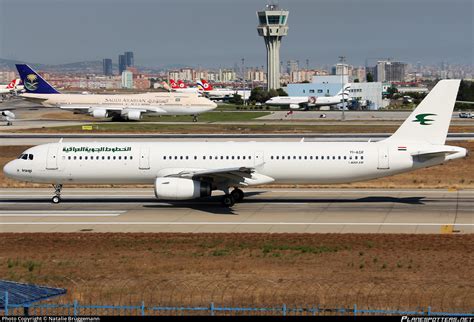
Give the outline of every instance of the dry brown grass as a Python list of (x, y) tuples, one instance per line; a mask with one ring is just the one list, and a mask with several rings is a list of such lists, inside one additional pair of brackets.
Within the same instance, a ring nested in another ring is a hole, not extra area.
[[(450, 162), (446, 164), (402, 174), (370, 181), (349, 184), (325, 186), (311, 185), (302, 185), (297, 187), (307, 187), (362, 188), (450, 188), (461, 189), (474, 188), (474, 156), (472, 152), (467, 158)], [(9, 161), (15, 158), (21, 153), (29, 147), (25, 146), (0, 146), (0, 167), (2, 168)], [(0, 187), (49, 187), (49, 185), (43, 185), (27, 183), (23, 183), (6, 178), (2, 172), (0, 172)], [(466, 141), (460, 142), (450, 142), (447, 144), (465, 147), (470, 151), (474, 151), (474, 142)]]
[(70, 296), (85, 302), (89, 301), (113, 303), (146, 300), (148, 304), (180, 305), (209, 303), (213, 299), (217, 304), (264, 305), (299, 304), (348, 305), (369, 306), (373, 308), (415, 307), (431, 305), (433, 310), (471, 310), (474, 304), (474, 273), (469, 258), (474, 242), (474, 235), (428, 235), (300, 234), (121, 234), (117, 233), (23, 234), (6, 234), (0, 234), (2, 249), (0, 256), (0, 276), (7, 279), (65, 287), (69, 289)]

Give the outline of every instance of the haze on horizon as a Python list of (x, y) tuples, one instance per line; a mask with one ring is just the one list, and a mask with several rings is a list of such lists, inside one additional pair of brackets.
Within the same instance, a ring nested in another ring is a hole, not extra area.
[[(55, 64), (110, 58), (117, 64), (117, 55), (127, 50), (134, 51), (136, 65), (159, 67), (174, 65), (213, 67), (231, 66), (245, 58), (245, 66), (265, 66), (264, 42), (256, 33), (257, 18), (255, 12), (262, 9), (268, 1), (242, 0), (136, 0), (132, 1), (114, 0), (0, 0), (0, 58), (14, 59), (36, 63)], [(474, 0), (462, 0), (280, 0), (280, 7), (289, 10), (289, 35), (282, 40), (281, 57), (283, 63), (290, 59), (299, 60), (302, 67), (308, 58), (311, 66), (333, 65), (341, 54), (347, 56), (347, 61), (354, 65), (364, 65), (367, 58), (372, 59), (387, 57), (412, 63), (435, 64), (444, 61), (456, 64), (473, 65), (474, 23)]]

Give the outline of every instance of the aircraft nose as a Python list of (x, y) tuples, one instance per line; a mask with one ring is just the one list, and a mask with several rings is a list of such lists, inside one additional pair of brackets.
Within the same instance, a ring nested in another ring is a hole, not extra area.
[(9, 162), (4, 166), (3, 171), (4, 173), (7, 177), (14, 178), (17, 173), (18, 168), (17, 167), (15, 164), (16, 164), (16, 160), (14, 160)]

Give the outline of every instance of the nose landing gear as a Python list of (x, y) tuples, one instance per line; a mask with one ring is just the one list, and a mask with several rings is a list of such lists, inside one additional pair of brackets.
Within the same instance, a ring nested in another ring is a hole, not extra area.
[(61, 198), (60, 193), (61, 195), (62, 184), (53, 184), (53, 188), (55, 189), (55, 196), (53, 196), (51, 200), (53, 204), (59, 204), (61, 202)]

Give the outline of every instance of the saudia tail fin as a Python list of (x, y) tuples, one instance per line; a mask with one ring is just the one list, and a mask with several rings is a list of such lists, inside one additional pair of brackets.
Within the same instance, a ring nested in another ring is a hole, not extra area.
[(437, 145), (442, 145), (445, 143), (456, 99), (460, 83), (460, 80), (441, 80), (436, 85), (398, 129), (388, 140), (403, 141), (419, 141)]
[(55, 94), (60, 93), (56, 89), (45, 80), (30, 67), (25, 64), (16, 64), (16, 67), (19, 73), (21, 79), (24, 85), (24, 87), (27, 93), (46, 94)]

